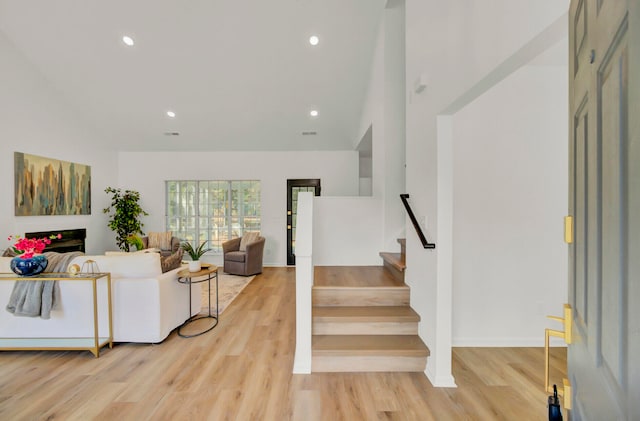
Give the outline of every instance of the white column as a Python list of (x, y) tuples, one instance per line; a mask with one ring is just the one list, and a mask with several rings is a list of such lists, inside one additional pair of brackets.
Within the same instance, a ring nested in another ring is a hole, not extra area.
[(312, 291), (314, 271), (313, 266), (313, 193), (309, 192), (298, 193), (297, 218), (295, 245), (296, 267), (296, 345), (293, 369), (293, 374), (306, 374), (311, 373), (311, 362), (312, 350), (311, 346), (312, 324)]

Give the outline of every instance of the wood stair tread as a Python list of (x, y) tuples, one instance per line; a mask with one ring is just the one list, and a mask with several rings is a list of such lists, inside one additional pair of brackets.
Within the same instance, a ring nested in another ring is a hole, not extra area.
[(400, 285), (390, 286), (334, 286), (327, 286), (315, 285), (311, 288), (314, 290), (321, 290), (325, 291), (329, 290), (346, 291), (363, 291), (372, 290), (380, 292), (380, 291), (389, 290), (393, 291), (402, 290), (407, 290), (410, 288), (405, 284)]
[(410, 306), (341, 306), (335, 307), (315, 306), (312, 313), (314, 322), (343, 322), (347, 323), (354, 322), (416, 322), (420, 321), (420, 317)]
[(406, 269), (406, 265), (404, 257), (401, 253), (383, 252), (378, 253), (385, 263), (390, 265), (402, 273)]
[(314, 335), (312, 338), (312, 356), (377, 356), (381, 355), (388, 356), (426, 357), (430, 355), (430, 351), (418, 335)]
[(314, 286), (312, 290), (312, 306), (408, 306), (410, 301), (410, 290), (407, 284), (399, 284), (396, 286), (369, 286), (365, 287), (349, 286)]
[(399, 281), (390, 274), (384, 266), (314, 266), (314, 287), (320, 286), (323, 287), (366, 287), (389, 286), (403, 286), (405, 281)]

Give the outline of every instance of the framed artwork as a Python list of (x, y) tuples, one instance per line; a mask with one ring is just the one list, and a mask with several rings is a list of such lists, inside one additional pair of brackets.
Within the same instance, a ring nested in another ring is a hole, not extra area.
[(17, 152), (14, 152), (15, 207), (15, 216), (54, 215), (91, 215), (91, 166)]

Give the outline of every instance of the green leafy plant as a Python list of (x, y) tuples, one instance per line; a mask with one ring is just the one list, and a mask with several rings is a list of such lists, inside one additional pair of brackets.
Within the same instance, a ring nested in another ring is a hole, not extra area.
[(205, 241), (198, 246), (194, 248), (192, 244), (187, 241), (183, 241), (180, 246), (183, 250), (190, 256), (193, 261), (197, 261), (207, 252), (211, 250), (210, 248), (205, 248), (205, 246), (208, 241)]
[(138, 250), (143, 250), (144, 248), (144, 244), (141, 237), (137, 234), (133, 234), (127, 237), (127, 244), (130, 246), (135, 246), (137, 251)]
[(139, 217), (149, 215), (139, 206), (140, 195), (138, 191), (117, 189), (110, 187), (106, 187), (105, 192), (112, 195), (111, 205), (103, 209), (103, 213), (108, 213), (113, 212), (110, 216), (108, 227), (117, 234), (116, 241), (119, 248), (124, 251), (129, 251), (130, 244), (127, 239), (134, 234), (144, 234), (142, 228), (144, 224), (140, 221)]

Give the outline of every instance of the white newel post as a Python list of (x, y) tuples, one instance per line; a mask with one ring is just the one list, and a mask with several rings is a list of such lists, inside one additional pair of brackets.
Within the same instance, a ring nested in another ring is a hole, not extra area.
[(314, 271), (313, 266), (313, 193), (309, 192), (298, 193), (297, 218), (295, 245), (296, 273), (296, 344), (293, 373), (300, 374), (306, 374), (311, 373), (311, 359), (312, 351), (311, 347), (312, 311), (312, 291)]

